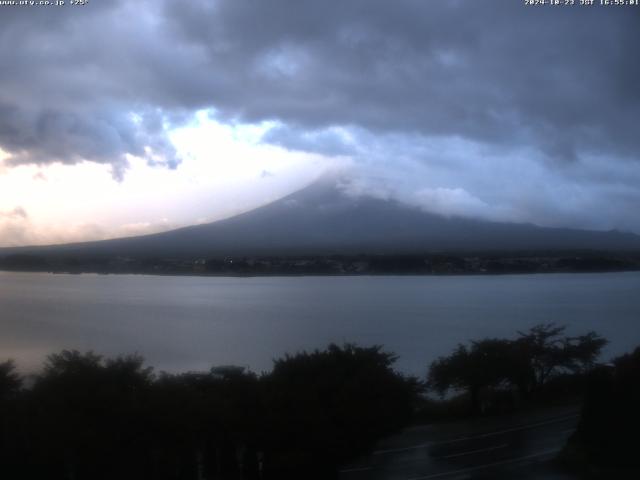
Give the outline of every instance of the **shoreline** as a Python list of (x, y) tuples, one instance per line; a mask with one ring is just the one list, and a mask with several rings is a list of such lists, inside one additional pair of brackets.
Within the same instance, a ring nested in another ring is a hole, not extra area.
[(220, 278), (287, 278), (310, 277), (336, 277), (340, 278), (351, 277), (492, 277), (538, 275), (563, 275), (626, 273), (639, 273), (640, 269), (601, 270), (585, 271), (544, 271), (492, 272), (421, 273), (291, 273), (237, 274), (231, 273), (198, 273), (194, 272), (174, 273), (135, 271), (102, 272), (98, 271), (83, 271), (79, 272), (69, 271), (23, 270), (9, 270), (0, 268), (0, 273), (26, 273), (56, 275), (70, 275), (77, 276), (84, 275), (107, 276), (142, 276), (165, 277), (190, 277), (197, 278), (201, 277)]
[(132, 256), (111, 255), (107, 256), (72, 255), (67, 256), (22, 254), (0, 257), (0, 271), (80, 274), (84, 273), (107, 274), (124, 274), (233, 277), (307, 276), (416, 275), (440, 276), (461, 275), (499, 275), (565, 273), (590, 273), (640, 271), (640, 252), (556, 251), (543, 251), (497, 252), (478, 252), (397, 254), (345, 254), (291, 255), (222, 256), (212, 257)]

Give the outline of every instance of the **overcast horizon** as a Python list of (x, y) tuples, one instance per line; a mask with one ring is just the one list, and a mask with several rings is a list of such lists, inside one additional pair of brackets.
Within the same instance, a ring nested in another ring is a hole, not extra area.
[(91, 240), (156, 232), (215, 220), (260, 206), (301, 188), (327, 172), (339, 171), (347, 193), (394, 199), (436, 214), (494, 221), (532, 223), (543, 226), (640, 232), (640, 136), (637, 131), (640, 114), (640, 6), (526, 6), (524, 1), (327, 0), (323, 2), (298, 0), (91, 1), (83, 6), (0, 6), (0, 247)]

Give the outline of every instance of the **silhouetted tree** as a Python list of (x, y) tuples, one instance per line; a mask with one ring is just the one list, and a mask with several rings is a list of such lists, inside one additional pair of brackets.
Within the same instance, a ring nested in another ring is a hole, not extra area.
[(262, 415), (257, 376), (241, 367), (214, 367), (208, 373), (162, 374), (154, 386), (151, 407), (154, 423), (154, 448), (160, 461), (161, 471), (191, 471), (191, 476), (195, 476), (197, 471), (215, 476), (235, 474), (256, 467), (242, 457), (249, 450), (255, 452), (259, 439), (259, 419)]
[(528, 363), (527, 383), (519, 386), (523, 392), (529, 393), (542, 386), (554, 375), (567, 372), (574, 373), (585, 373), (593, 366), (603, 347), (607, 344), (607, 340), (592, 331), (584, 335), (573, 337), (563, 336), (567, 327), (549, 323), (534, 326), (527, 332), (518, 332), (520, 337), (516, 342), (517, 347)]
[(22, 378), (17, 372), (13, 361), (10, 360), (0, 363), (0, 478), (4, 474), (10, 476), (19, 472), (19, 464), (15, 461), (18, 454), (18, 435), (20, 435), (20, 426), (17, 422), (17, 416), (19, 404), (16, 401), (22, 386)]
[(427, 385), (441, 395), (451, 390), (463, 390), (469, 392), (472, 413), (480, 412), (480, 393), (483, 388), (516, 387), (522, 395), (526, 397), (546, 383), (553, 376), (565, 373), (582, 374), (588, 371), (593, 365), (607, 341), (594, 332), (575, 337), (562, 336), (566, 328), (551, 323), (533, 326), (527, 333), (518, 332), (520, 336), (517, 340), (499, 339), (488, 339), (471, 342), (469, 347), (461, 344), (448, 357), (441, 357), (432, 363), (429, 369)]
[(42, 456), (40, 465), (46, 478), (138, 478), (145, 473), (144, 458), (139, 453), (146, 436), (145, 409), (147, 390), (152, 380), (151, 368), (144, 368), (142, 358), (138, 356), (121, 357), (105, 361), (102, 357), (91, 352), (64, 351), (48, 357), (42, 373), (37, 377), (33, 388), (32, 397), (37, 406), (33, 420), (37, 422), (36, 433), (32, 441)]
[(640, 469), (640, 458), (638, 454), (640, 426), (640, 346), (633, 352), (614, 359), (611, 365), (597, 367), (589, 374), (586, 393), (579, 425), (576, 434), (570, 439), (568, 452), (581, 451), (589, 465), (614, 469), (629, 468), (634, 469), (635, 475), (618, 471), (609, 475), (602, 474), (602, 478), (637, 478), (637, 474)]
[(380, 346), (364, 348), (349, 344), (342, 346), (332, 344), (325, 351), (304, 352), (275, 361), (273, 372), (262, 379), (266, 393), (267, 414), (265, 467), (277, 475), (271, 478), (281, 478), (286, 475), (329, 478), (340, 463), (370, 448), (377, 440), (403, 426), (409, 421), (420, 386), (416, 379), (404, 377), (391, 368), (397, 356), (383, 351)]
[(518, 372), (513, 342), (499, 339), (486, 339), (484, 340), (471, 342), (470, 347), (460, 344), (449, 357), (441, 357), (431, 364), (429, 371), (427, 384), (442, 396), (451, 389), (465, 390), (469, 393), (472, 413), (480, 412), (480, 390), (487, 387), (497, 387), (511, 380)]
[(5, 400), (14, 396), (15, 396), (22, 386), (22, 379), (16, 370), (15, 363), (11, 360), (7, 360), (7, 361), (0, 363), (0, 401)]

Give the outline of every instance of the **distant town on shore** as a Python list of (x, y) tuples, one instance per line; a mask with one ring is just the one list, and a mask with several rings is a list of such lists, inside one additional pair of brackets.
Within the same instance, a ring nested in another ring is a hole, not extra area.
[(640, 253), (578, 252), (505, 252), (501, 253), (457, 254), (438, 253), (407, 255), (360, 255), (221, 257), (207, 258), (141, 258), (117, 256), (113, 257), (69, 257), (23, 254), (14, 254), (0, 257), (0, 270), (63, 273), (141, 274), (184, 275), (259, 276), (290, 275), (448, 275), (477, 274), (560, 273), (573, 273), (631, 271), (640, 270)]

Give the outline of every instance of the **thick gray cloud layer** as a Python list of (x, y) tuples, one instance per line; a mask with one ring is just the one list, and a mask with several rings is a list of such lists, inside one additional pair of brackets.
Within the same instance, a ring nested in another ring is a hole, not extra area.
[(427, 135), (458, 135), (490, 142), (535, 142), (562, 159), (574, 159), (576, 149), (590, 147), (628, 154), (636, 152), (640, 142), (632, 129), (640, 103), (637, 86), (640, 82), (640, 66), (634, 53), (640, 37), (640, 10), (604, 10), (600, 8), (525, 8), (521, 2), (508, 1), (486, 2), (363, 1), (304, 2), (280, 0), (265, 2), (220, 2), (209, 8), (210, 2), (168, 3), (172, 25), (189, 44), (203, 47), (219, 73), (211, 90), (222, 112), (251, 121), (271, 117), (306, 128), (320, 128), (336, 124), (361, 126), (376, 131), (416, 132)]
[(278, 125), (263, 140), (289, 148), (352, 157), (357, 167), (352, 190), (394, 196), (441, 213), (547, 224), (640, 230), (633, 208), (640, 204), (640, 136), (637, 131), (640, 108), (640, 62), (636, 51), (640, 42), (640, 7), (530, 7), (519, 1), (327, 0), (195, 0), (188, 2), (96, 2), (83, 9), (5, 8), (0, 12), (0, 147), (12, 154), (11, 163), (76, 162), (83, 159), (112, 164), (117, 175), (126, 169), (125, 154), (145, 156), (152, 162), (175, 166), (179, 161), (166, 136), (167, 129), (185, 119), (196, 109), (211, 108), (222, 122), (276, 121)]
[[(166, 137), (166, 121), (171, 112), (165, 112), (165, 102), (153, 102), (153, 76), (163, 74), (145, 66), (153, 53), (162, 50), (156, 39), (157, 32), (144, 26), (145, 19), (130, 16), (129, 7), (122, 2), (113, 1), (94, 4), (90, 7), (69, 9), (53, 7), (4, 7), (0, 13), (0, 86), (0, 147), (12, 155), (9, 163), (75, 163), (84, 160), (113, 164), (115, 175), (121, 175), (126, 166), (125, 154), (147, 157), (150, 162), (158, 162), (174, 167), (177, 162), (173, 148)], [(172, 61), (166, 58), (167, 65)]]

